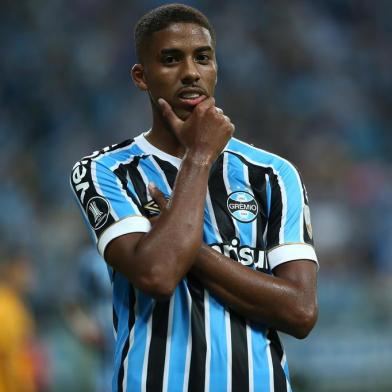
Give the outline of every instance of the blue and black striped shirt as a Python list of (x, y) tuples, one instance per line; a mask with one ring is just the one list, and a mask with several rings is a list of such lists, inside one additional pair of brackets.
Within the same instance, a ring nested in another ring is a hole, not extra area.
[[(119, 272), (110, 270), (113, 287), (113, 319), (116, 339), (113, 392), (141, 391), (196, 392), (244, 391), (265, 392), (291, 390), (285, 353), (275, 330), (265, 325), (254, 323), (235, 313), (193, 278), (185, 277), (178, 285), (170, 300), (159, 302), (135, 288), (129, 280)], [(317, 260), (313, 245), (309, 210), (306, 192), (295, 166), (280, 157), (232, 138), (211, 169), (205, 206), (204, 242), (217, 251), (261, 273), (273, 274), (273, 269), (281, 263), (299, 259)], [(134, 139), (100, 150), (76, 163), (71, 173), (71, 184), (87, 223), (102, 255), (110, 241), (119, 236), (134, 232), (148, 232), (151, 226), (148, 218), (157, 212), (147, 188), (148, 182), (154, 182), (166, 196), (170, 196), (181, 160), (156, 148), (141, 135)]]

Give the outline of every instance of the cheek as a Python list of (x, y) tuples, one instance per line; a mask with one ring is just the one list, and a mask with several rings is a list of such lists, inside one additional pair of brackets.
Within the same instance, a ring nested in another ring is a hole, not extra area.
[(209, 69), (204, 72), (204, 78), (210, 85), (214, 85), (215, 86), (217, 82), (217, 67), (215, 66), (210, 66)]
[(174, 79), (172, 73), (168, 72), (160, 71), (162, 72), (157, 72), (155, 73), (153, 78), (147, 78), (146, 82), (147, 82), (148, 89), (152, 92), (157, 92), (162, 93), (169, 92), (174, 86)]
[(207, 77), (206, 79), (208, 84), (210, 88), (214, 89), (217, 83), (217, 73), (215, 72), (211, 72)]

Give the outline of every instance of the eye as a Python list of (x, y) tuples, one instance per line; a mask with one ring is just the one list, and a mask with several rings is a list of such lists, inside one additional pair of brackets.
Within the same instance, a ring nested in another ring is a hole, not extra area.
[(167, 65), (173, 64), (177, 62), (178, 62), (178, 58), (176, 56), (172, 55), (165, 55), (162, 59), (162, 63), (165, 64), (169, 64)]
[(207, 64), (209, 62), (210, 58), (211, 57), (207, 54), (205, 53), (201, 53), (196, 56), (196, 61), (197, 61), (203, 64)]

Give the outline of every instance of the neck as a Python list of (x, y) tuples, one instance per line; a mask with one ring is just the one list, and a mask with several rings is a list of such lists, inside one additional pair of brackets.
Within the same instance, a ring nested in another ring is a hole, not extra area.
[(180, 143), (174, 133), (170, 128), (166, 121), (163, 118), (160, 112), (153, 106), (152, 108), (153, 116), (153, 124), (151, 129), (146, 135), (146, 139), (153, 145), (166, 153), (179, 158), (182, 158), (185, 152), (184, 147)]

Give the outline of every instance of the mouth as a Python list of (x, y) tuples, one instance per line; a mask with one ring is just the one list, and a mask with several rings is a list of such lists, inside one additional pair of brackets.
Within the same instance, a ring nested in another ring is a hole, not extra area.
[(207, 98), (207, 94), (203, 89), (199, 88), (190, 87), (188, 88), (182, 88), (177, 95), (179, 99), (184, 105), (189, 107), (193, 107), (197, 105)]

